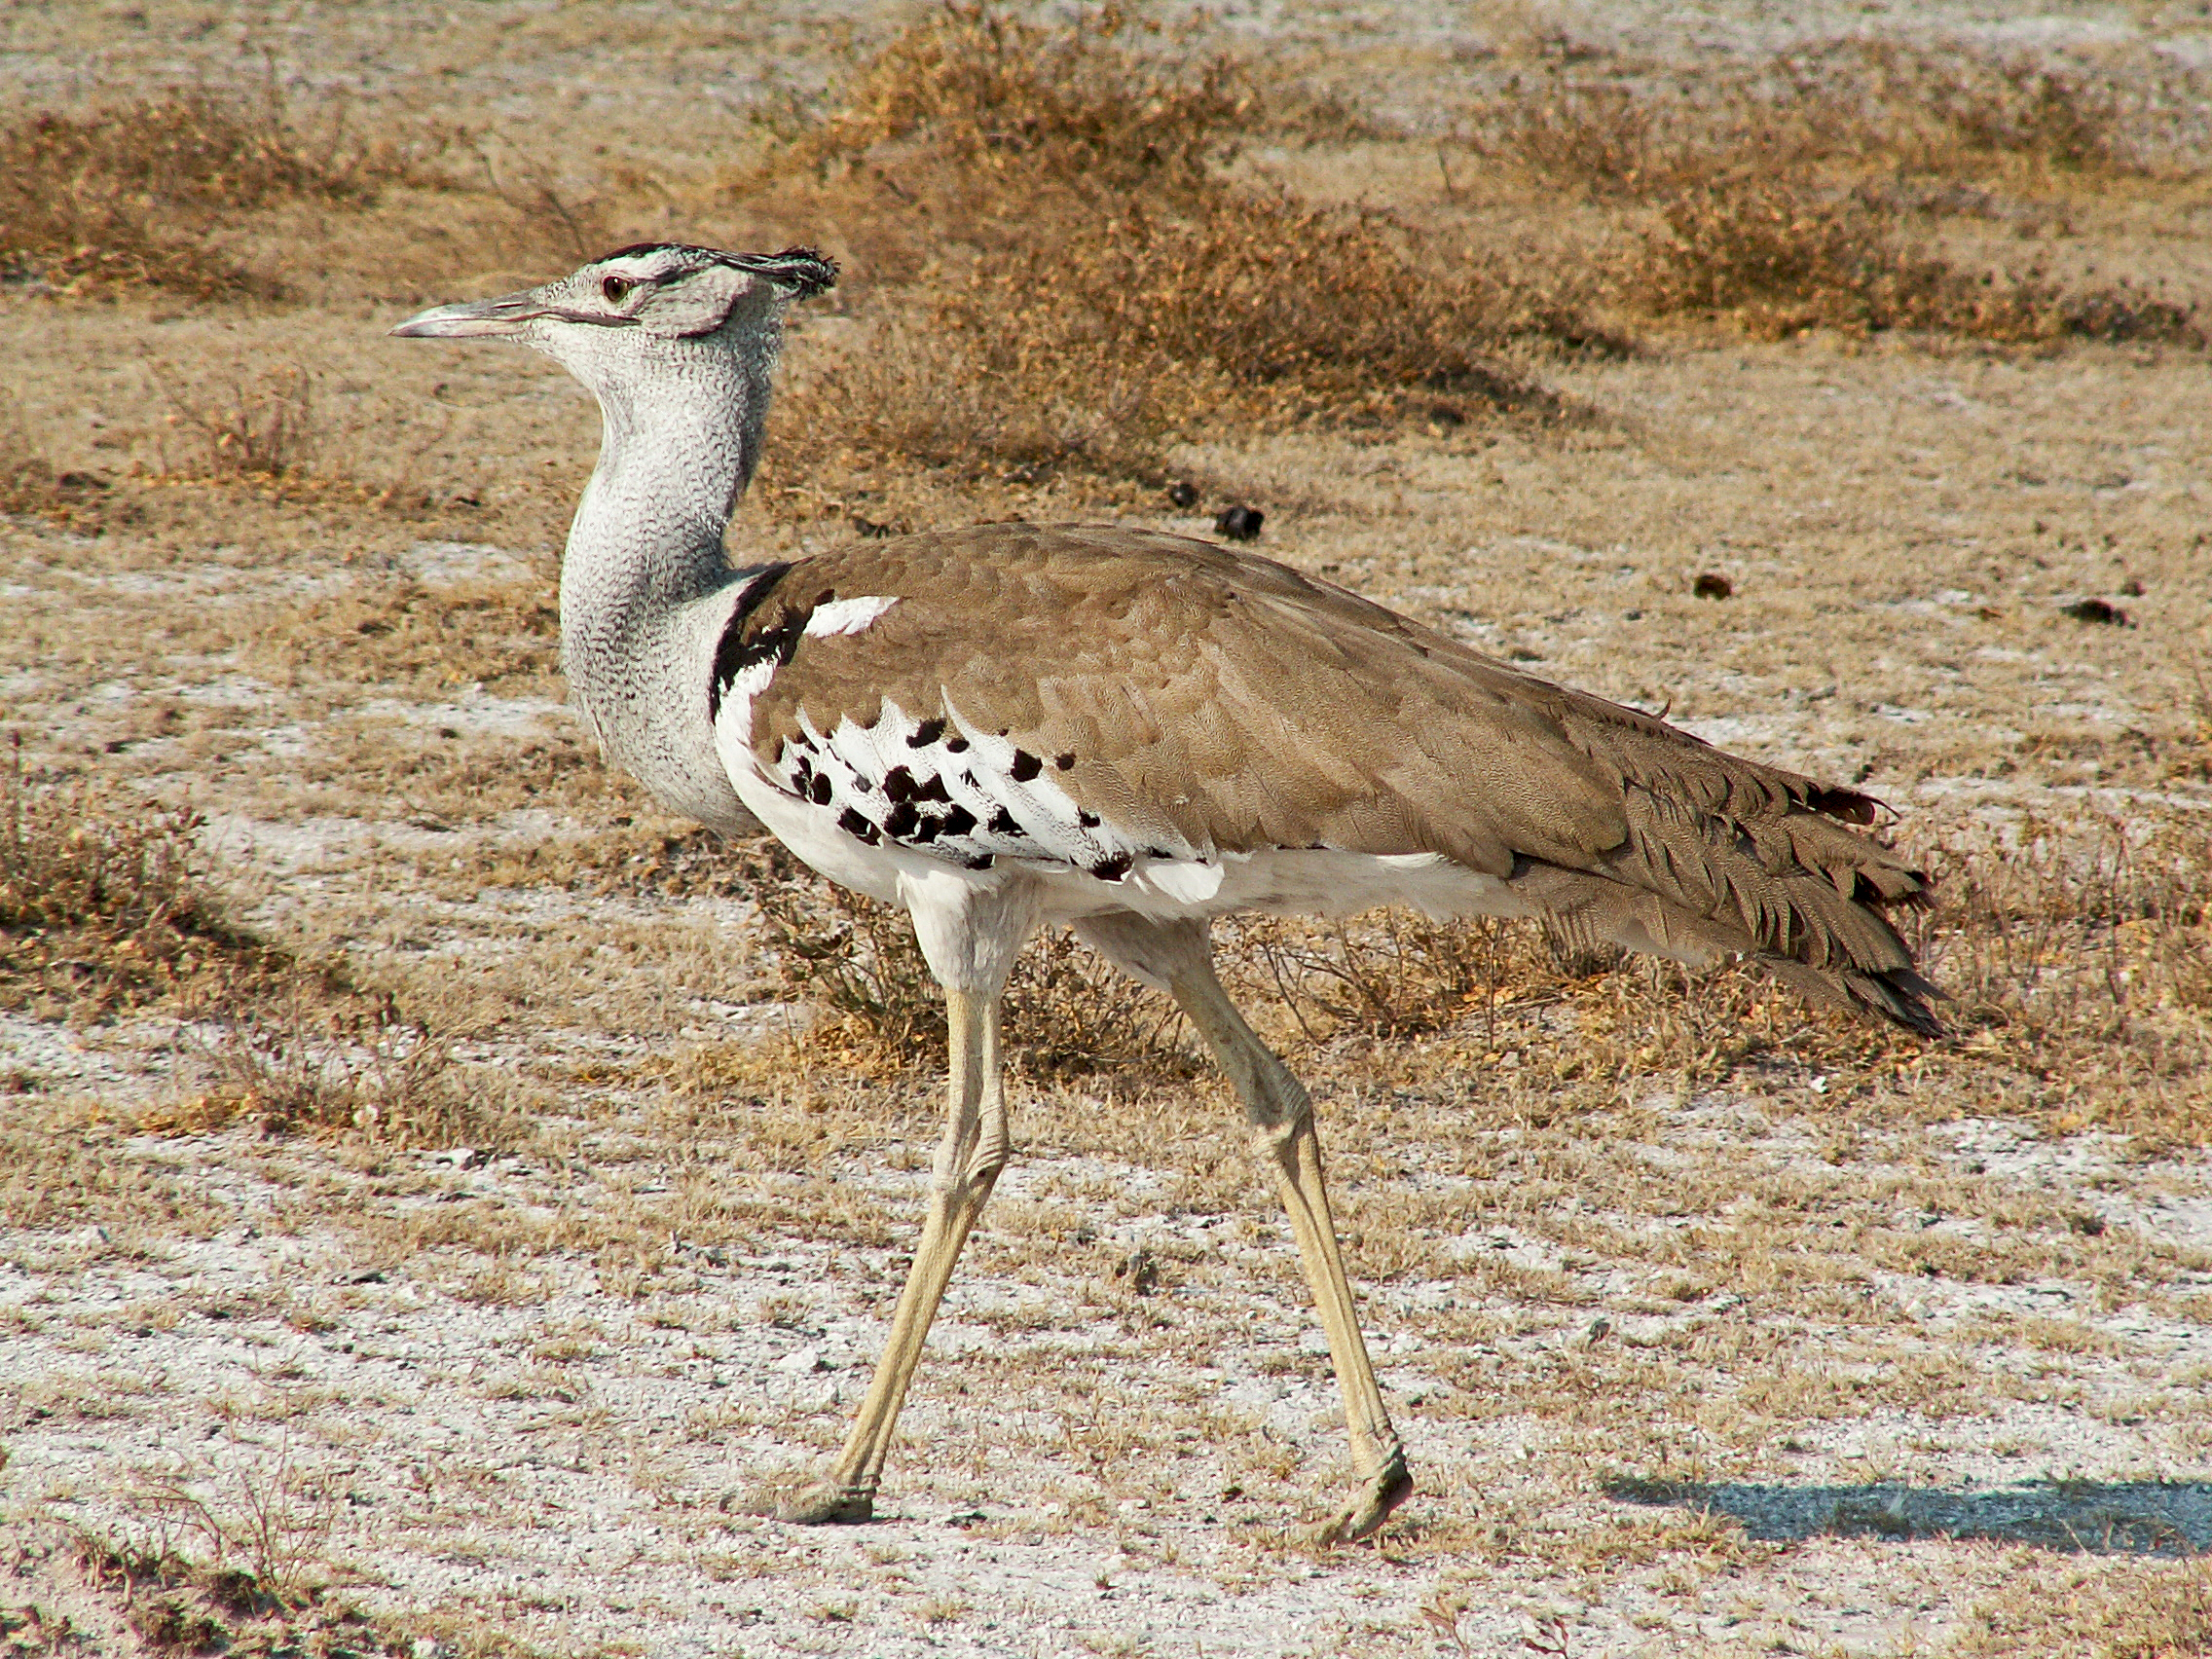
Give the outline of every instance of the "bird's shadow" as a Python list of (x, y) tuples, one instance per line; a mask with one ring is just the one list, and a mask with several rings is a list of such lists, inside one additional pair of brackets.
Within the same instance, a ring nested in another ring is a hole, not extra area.
[(1672, 1482), (1619, 1478), (1604, 1483), (1604, 1493), (1618, 1501), (1690, 1508), (1733, 1519), (1751, 1538), (1793, 1542), (1815, 1536), (1877, 1536), (1898, 1539), (1987, 1539), (2068, 1552), (2107, 1555), (2189, 1556), (2212, 1549), (2212, 1482), (2101, 1482), (2055, 1480), (1970, 1490), (1879, 1484), (1839, 1486)]

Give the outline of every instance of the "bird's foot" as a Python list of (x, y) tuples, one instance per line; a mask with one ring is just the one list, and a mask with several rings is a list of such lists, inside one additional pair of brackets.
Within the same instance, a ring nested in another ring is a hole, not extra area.
[(1402, 1450), (1394, 1448), (1382, 1466), (1362, 1483), (1351, 1503), (1335, 1519), (1312, 1531), (1309, 1542), (1316, 1548), (1327, 1548), (1356, 1541), (1373, 1533), (1413, 1491), (1413, 1484)]
[(779, 1503), (775, 1510), (776, 1520), (798, 1525), (860, 1524), (871, 1522), (873, 1514), (873, 1488), (849, 1487), (831, 1480), (822, 1480), (811, 1484)]

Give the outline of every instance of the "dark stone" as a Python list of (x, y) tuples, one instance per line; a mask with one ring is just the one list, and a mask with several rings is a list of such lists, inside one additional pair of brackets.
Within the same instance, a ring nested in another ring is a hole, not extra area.
[(1261, 510), (1238, 503), (1226, 508), (1215, 517), (1214, 526), (1216, 533), (1232, 540), (1240, 541), (1254, 540), (1260, 535), (1265, 516)]
[(1186, 479), (1169, 485), (1166, 493), (1169, 502), (1178, 509), (1188, 510), (1198, 505), (1200, 494), (1196, 484)]
[(1693, 595), (1700, 598), (1719, 600), (1725, 600), (1733, 596), (1733, 585), (1730, 579), (1722, 573), (1708, 571), (1695, 576), (1692, 586)]
[(2081, 622), (2111, 626), (2133, 626), (2126, 610), (2098, 598), (2088, 598), (2065, 608), (2065, 614)]

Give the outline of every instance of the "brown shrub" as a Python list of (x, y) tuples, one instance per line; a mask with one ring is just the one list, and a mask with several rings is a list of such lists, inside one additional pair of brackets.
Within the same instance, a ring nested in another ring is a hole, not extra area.
[[(742, 889), (756, 903), (777, 979), (786, 997), (815, 1005), (825, 1015), (806, 1040), (868, 1070), (941, 1067), (946, 1059), (943, 1000), (917, 944), (910, 920), (901, 910), (823, 882), (777, 847), (769, 846), (746, 859)], [(1026, 950), (1009, 983), (1002, 1018), (1004, 1043), (1014, 1065), (1033, 1076), (1084, 1075), (1102, 1072), (1189, 1075), (1195, 1058), (1183, 1046), (1183, 1020), (1168, 1000), (1139, 986), (1054, 929)]]
[(904, 143), (931, 166), (953, 174), (933, 184), (974, 187), (996, 175), (1023, 196), (1036, 174), (1088, 182), (1104, 190), (1205, 194), (1211, 187), (1210, 166), (1258, 116), (1261, 99), (1241, 65), (1218, 55), (1177, 70), (1135, 54), (1125, 17), (1115, 7), (1081, 16), (1064, 30), (1029, 23), (993, 5), (953, 0), (898, 36), (863, 66), (843, 90), (841, 106), (818, 124), (797, 129), (768, 171), (856, 164), (885, 144)]
[(163, 471), (173, 475), (220, 480), (274, 480), (303, 470), (315, 450), (319, 436), (310, 373), (296, 365), (271, 366), (252, 371), (235, 365), (216, 378), (189, 383), (156, 363), (149, 367), (166, 404), (164, 425), (179, 444), (173, 451), (165, 437), (162, 447)]
[(189, 1055), (193, 1087), (184, 1096), (140, 1117), (139, 1127), (158, 1132), (205, 1132), (243, 1119), (266, 1135), (350, 1133), (386, 1146), (506, 1148), (522, 1141), (528, 1125), (481, 1069), (457, 1064), (451, 1037), (402, 1014), (391, 996), (355, 993), (331, 1000), (293, 987), (290, 995), (242, 1013), (228, 1004), (203, 1011), (213, 1030)]
[(94, 1016), (163, 999), (208, 977), (256, 979), (279, 971), (284, 961), (232, 919), (206, 869), (197, 838), (202, 820), (192, 811), (123, 798), (82, 779), (34, 777), (23, 770), (18, 735), (0, 773), (0, 1004)]
[[(1072, 462), (1143, 476), (1170, 435), (1222, 422), (1372, 421), (1412, 408), (1557, 413), (1557, 401), (1495, 353), (1518, 336), (1601, 340), (1558, 292), (1518, 288), (1491, 272), (1511, 266), (1450, 248), (1380, 212), (1306, 205), (1229, 181), (1219, 168), (1259, 110), (1243, 71), (1217, 58), (1177, 73), (1139, 55), (1111, 13), (1057, 33), (984, 7), (952, 6), (914, 26), (858, 72), (838, 111), (797, 133), (738, 187), (766, 201), (780, 191), (854, 203), (880, 244), (857, 337), (793, 389), (798, 427), (935, 463), (1038, 470)], [(916, 226), (909, 245), (886, 226)]]
[(2206, 337), (2194, 310), (2120, 284), (2088, 292), (2067, 291), (2033, 271), (2023, 274), (1972, 273), (1930, 252), (1906, 236), (1895, 210), (1862, 195), (1838, 195), (1787, 179), (1730, 175), (1677, 194), (1659, 204), (1660, 225), (1645, 232), (1616, 278), (1622, 298), (1645, 312), (1733, 313), (1755, 333), (1778, 337), (1815, 324), (1862, 330), (1920, 328), (1998, 341), (2028, 342), (2074, 336), (2115, 340), (2158, 340), (2201, 348)]
[(312, 197), (333, 203), (367, 201), (381, 182), (402, 175), (415, 164), (411, 153), (390, 143), (356, 142), (335, 122), (323, 137), (313, 137), (291, 123), (274, 92), (235, 93), (199, 90), (143, 97), (75, 113), (36, 112), (0, 127), (0, 276), (39, 279), (68, 293), (152, 285), (199, 298), (276, 292), (273, 278), (248, 267), (224, 242), (234, 216), (284, 198)]

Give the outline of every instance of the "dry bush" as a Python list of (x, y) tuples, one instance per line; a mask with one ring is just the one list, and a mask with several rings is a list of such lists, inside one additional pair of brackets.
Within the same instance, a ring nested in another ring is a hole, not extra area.
[(1993, 158), (2026, 158), (2048, 169), (2108, 173), (2140, 170), (2148, 142), (2126, 139), (2119, 92), (2083, 75), (2029, 62), (1867, 46), (1846, 54), (1779, 61), (1771, 74), (1683, 93), (1561, 79), (1530, 90), (1516, 83), (1474, 118), (1475, 149), (1591, 201), (1651, 211), (1626, 224), (1632, 254), (1611, 274), (1614, 298), (1638, 313), (1728, 314), (1766, 337), (1820, 324), (1859, 331), (1909, 327), (2011, 343), (2075, 337), (2205, 344), (2195, 310), (2120, 283), (2077, 291), (2048, 279), (2040, 269), (2004, 273), (1969, 270), (1930, 249), (1908, 232), (1905, 208), (1996, 210), (1986, 191), (1910, 187), (1911, 174), (1955, 178), (1987, 171)]
[[(791, 1000), (814, 1004), (825, 1014), (805, 1040), (867, 1071), (940, 1067), (946, 1062), (944, 1003), (903, 911), (823, 882), (776, 846), (747, 854), (738, 884), (757, 904), (780, 993)], [(1180, 1015), (1167, 1000), (1135, 984), (1055, 929), (1025, 951), (1009, 983), (1003, 1014), (1003, 1041), (1013, 1064), (1032, 1076), (1081, 1075), (1100, 1072), (1188, 1075), (1193, 1064)]]
[(1906, 235), (1896, 209), (1863, 194), (1840, 195), (1788, 180), (1732, 175), (1687, 190), (1659, 203), (1660, 226), (1647, 231), (1617, 275), (1617, 291), (1636, 308), (1652, 313), (1731, 313), (1754, 333), (1776, 338), (1816, 324), (1861, 331), (1899, 328), (1927, 329), (2002, 342), (2031, 342), (2066, 337), (2162, 341), (2201, 348), (2206, 336), (2194, 309), (2120, 284), (2086, 292), (2068, 292), (2035, 272), (2000, 275), (1967, 271), (1920, 246)]
[[(161, 467), (171, 476), (224, 480), (276, 480), (303, 470), (320, 439), (309, 372), (297, 365), (269, 366), (250, 371), (239, 365), (214, 378), (191, 384), (156, 363), (148, 367), (166, 404)], [(179, 447), (172, 450), (167, 439), (172, 433)]]
[(844, 90), (841, 105), (825, 119), (796, 129), (770, 170), (853, 165), (886, 142), (905, 141), (950, 175), (930, 180), (936, 189), (983, 191), (994, 174), (1017, 197), (1032, 188), (1036, 175), (1090, 179), (1109, 191), (1162, 190), (1172, 196), (1210, 194), (1210, 166), (1259, 113), (1259, 95), (1240, 65), (1217, 55), (1185, 72), (1138, 56), (1125, 16), (1114, 7), (1079, 16), (1063, 30), (1028, 23), (997, 7), (954, 0), (903, 32), (863, 65)]
[(260, 982), (289, 968), (285, 959), (235, 923), (213, 882), (196, 837), (202, 821), (193, 811), (125, 797), (85, 780), (25, 774), (18, 736), (0, 777), (0, 1004), (94, 1017), (163, 999), (204, 980)]
[(2128, 96), (2116, 81), (2042, 60), (1855, 39), (1822, 51), (1780, 57), (1748, 73), (1683, 90), (1555, 77), (1531, 87), (1513, 77), (1498, 96), (1474, 111), (1467, 134), (1476, 151), (1593, 200), (1652, 201), (1723, 176), (1810, 181), (1825, 169), (1883, 175), (1984, 173), (1999, 160), (2026, 161), (2050, 170), (2110, 175), (2152, 171), (2154, 156), (2177, 165), (2185, 140), (2161, 112), (2193, 105), (2201, 94), (2178, 84)]
[(1499, 98), (1474, 113), (1469, 139), (1478, 154), (1516, 166), (1553, 185), (1566, 185), (1587, 200), (1640, 200), (1679, 188), (1689, 178), (1710, 172), (1712, 141), (1706, 134), (1678, 130), (1688, 113), (1614, 85), (1553, 81), (1536, 90), (1526, 89), (1515, 77)]
[(295, 126), (272, 89), (246, 93), (195, 90), (138, 98), (74, 113), (37, 112), (0, 127), (0, 276), (38, 279), (72, 294), (143, 284), (201, 298), (275, 293), (273, 279), (245, 266), (224, 241), (238, 214), (285, 199), (309, 198), (331, 203), (367, 202), (381, 183), (405, 175), (416, 164), (413, 153), (393, 144), (355, 140), (335, 121), (319, 138)]
[(0, 389), (0, 514), (34, 515), (83, 533), (95, 534), (113, 523), (129, 522), (138, 516), (134, 505), (116, 500), (110, 480), (89, 471), (56, 469), (42, 449), (15, 398)]
[(1511, 262), (1481, 260), (1375, 211), (1313, 207), (1226, 180), (1220, 166), (1257, 116), (1258, 100), (1239, 68), (1218, 59), (1175, 71), (1142, 56), (1111, 13), (1057, 32), (986, 7), (952, 6), (910, 28), (857, 73), (838, 111), (793, 135), (739, 187), (756, 203), (835, 203), (870, 226), (874, 285), (861, 336), (792, 391), (801, 444), (836, 437), (940, 464), (1038, 469), (1069, 463), (1143, 476), (1165, 437), (1231, 422), (1368, 421), (1415, 408), (1427, 417), (1512, 408), (1553, 415), (1557, 401), (1494, 353), (1517, 336), (1602, 339), (1559, 293), (1490, 275)]
[(2196, 1143), (2212, 1126), (2212, 855), (2199, 829), (2180, 820), (2140, 819), (2067, 826), (2025, 824), (2009, 845), (1985, 830), (1965, 828), (1945, 832), (1922, 855), (1940, 874), (1938, 908), (1923, 919), (1925, 964), (1953, 999), (1943, 1012), (1962, 1052), (2009, 1073), (2006, 1089), (2048, 1106), (2071, 1127), (2085, 1123)]
[(206, 1012), (213, 1032), (188, 1054), (195, 1087), (185, 1097), (141, 1116), (139, 1127), (156, 1132), (207, 1132), (240, 1121), (253, 1122), (264, 1135), (350, 1133), (382, 1146), (508, 1148), (525, 1139), (527, 1124), (482, 1068), (457, 1064), (451, 1037), (402, 1014), (390, 995), (355, 993), (331, 1000), (295, 991), (288, 998), (243, 1013), (231, 1004)]
[(1839, 118), (1828, 125), (1840, 140), (1899, 166), (1924, 170), (1954, 168), (1978, 157), (2025, 159), (2058, 170), (2121, 174), (2149, 170), (2158, 105), (2191, 101), (2173, 96), (2185, 89), (2154, 86), (2148, 99), (2132, 98), (2113, 79), (2036, 56), (2003, 56), (1949, 48), (1938, 50), (1893, 41), (1862, 40), (1839, 45), (1828, 54), (1786, 63), (1801, 96), (1821, 101)]
[(350, 1130), (387, 1144), (512, 1144), (522, 1133), (518, 1118), (480, 1071), (454, 1063), (450, 1040), (403, 1014), (390, 996), (356, 988), (340, 964), (302, 961), (236, 922), (200, 846), (198, 814), (128, 798), (86, 780), (26, 775), (18, 739), (0, 780), (0, 1007), (26, 1008), (40, 1017), (101, 1018), (166, 1001), (189, 1027), (202, 1021), (213, 1036), (186, 1040), (188, 1070), (199, 1080), (198, 1093), (144, 1116), (140, 1127), (192, 1133), (249, 1117), (267, 1132)]

